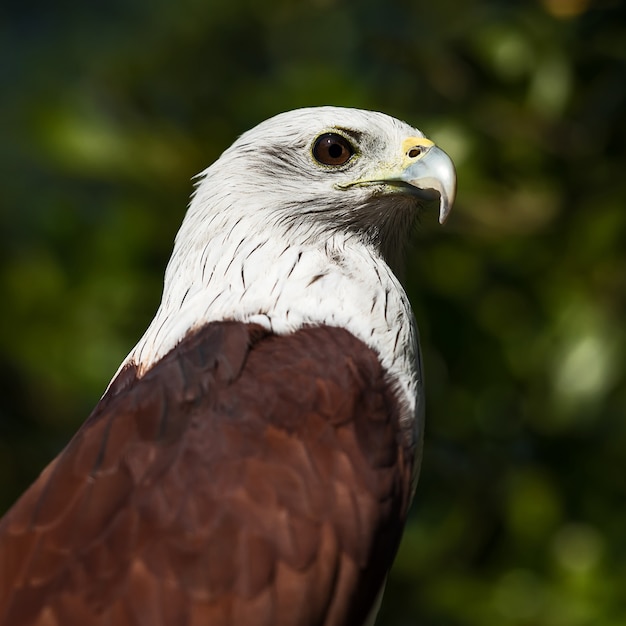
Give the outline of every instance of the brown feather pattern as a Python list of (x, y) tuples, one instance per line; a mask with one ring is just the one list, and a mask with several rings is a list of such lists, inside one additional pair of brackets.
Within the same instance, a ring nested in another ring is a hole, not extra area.
[(140, 379), (132, 366), (121, 372), (76, 436), (0, 522), (0, 625), (5, 626), (304, 626), (363, 625), (396, 552), (409, 501), (412, 457), (399, 434), (399, 404), (375, 353), (344, 329), (314, 326), (280, 337), (249, 323), (214, 322), (194, 332)]

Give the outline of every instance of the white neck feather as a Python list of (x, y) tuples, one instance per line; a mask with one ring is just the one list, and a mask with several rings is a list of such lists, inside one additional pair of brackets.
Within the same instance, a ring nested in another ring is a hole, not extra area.
[[(327, 325), (345, 328), (377, 352), (392, 381), (397, 385), (404, 408), (403, 426), (412, 442), (416, 440), (422, 427), (422, 379), (416, 325), (408, 299), (402, 287), (378, 252), (354, 235), (334, 234), (323, 240), (316, 236), (308, 236), (296, 227), (267, 223), (267, 213), (250, 207), (253, 197), (234, 199), (232, 192), (222, 198), (211, 197), (207, 212), (206, 180), (194, 198), (176, 240), (174, 251), (166, 271), (163, 298), (154, 320), (122, 365), (135, 363), (141, 375), (179, 343), (188, 332), (211, 321), (232, 320), (257, 323), (279, 334), (289, 333), (307, 325)], [(248, 206), (244, 216), (232, 209), (238, 200)]]
[[(325, 107), (285, 113), (267, 121), (241, 136), (204, 174), (180, 230), (166, 272), (162, 302), (152, 323), (124, 363), (136, 364), (141, 375), (181, 341), (188, 332), (212, 321), (232, 320), (257, 323), (281, 335), (308, 325), (327, 325), (345, 328), (376, 351), (397, 390), (403, 409), (401, 418), (410, 443), (419, 443), (423, 421), (422, 373), (416, 324), (406, 294), (387, 262), (398, 264), (415, 208), (415, 199), (404, 194), (380, 193), (352, 182), (377, 176), (378, 168), (397, 159), (397, 149), (407, 137), (421, 137), (420, 131), (380, 113)], [(348, 133), (359, 145), (359, 155), (345, 168), (326, 168), (313, 158), (311, 147), (322, 132)]]

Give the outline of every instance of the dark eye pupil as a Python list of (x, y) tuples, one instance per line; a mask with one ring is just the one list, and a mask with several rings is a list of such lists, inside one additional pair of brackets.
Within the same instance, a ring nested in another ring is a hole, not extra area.
[(343, 151), (343, 150), (342, 146), (337, 143), (336, 143), (329, 145), (328, 151), (329, 155), (333, 158), (335, 159), (340, 157)]
[(346, 138), (339, 134), (333, 133), (328, 133), (318, 137), (313, 148), (313, 156), (319, 162), (325, 165), (339, 166), (345, 164), (351, 158), (355, 151), (352, 145)]

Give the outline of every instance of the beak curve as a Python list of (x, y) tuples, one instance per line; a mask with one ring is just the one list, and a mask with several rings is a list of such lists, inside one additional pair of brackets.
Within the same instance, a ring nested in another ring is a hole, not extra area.
[(408, 165), (401, 174), (399, 179), (421, 191), (419, 195), (427, 199), (439, 198), (439, 222), (443, 224), (450, 212), (456, 195), (456, 174), (454, 165), (450, 157), (443, 150), (432, 144), (413, 162)]

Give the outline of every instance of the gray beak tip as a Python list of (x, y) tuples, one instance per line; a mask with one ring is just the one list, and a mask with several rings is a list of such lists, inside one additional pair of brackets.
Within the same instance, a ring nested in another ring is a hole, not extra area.
[(403, 180), (426, 193), (426, 197), (436, 194), (439, 198), (439, 223), (444, 224), (452, 208), (456, 193), (456, 174), (453, 162), (448, 155), (436, 146), (432, 146), (424, 156), (406, 169), (403, 175)]
[(451, 211), (454, 202), (455, 194), (456, 193), (452, 193), (450, 197), (443, 188), (439, 190), (440, 199), (439, 208), (439, 222), (442, 226), (445, 223)]

